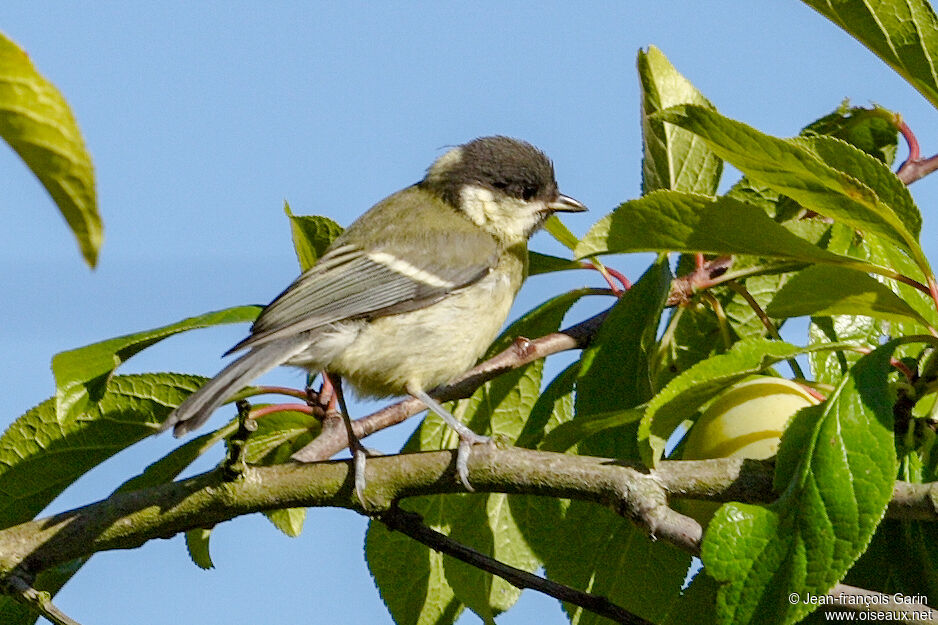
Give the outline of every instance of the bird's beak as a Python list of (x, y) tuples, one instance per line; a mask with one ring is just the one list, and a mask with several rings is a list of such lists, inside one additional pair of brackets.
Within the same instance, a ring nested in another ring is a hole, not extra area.
[(586, 206), (574, 198), (561, 194), (559, 194), (556, 198), (547, 204), (547, 208), (551, 213), (560, 212), (582, 212), (588, 210)]

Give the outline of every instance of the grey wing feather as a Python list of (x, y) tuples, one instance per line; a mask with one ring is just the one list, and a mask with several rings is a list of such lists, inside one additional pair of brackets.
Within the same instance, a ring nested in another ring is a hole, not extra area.
[(488, 273), (497, 260), (496, 255), (486, 259), (484, 263), (455, 267), (446, 272), (435, 268), (434, 275), (440, 282), (430, 283), (416, 279), (372, 259), (362, 251), (352, 245), (342, 245), (332, 250), (268, 305), (253, 325), (251, 336), (232, 348), (229, 353), (321, 327), (339, 320), (379, 316), (417, 309), (437, 301), (449, 292), (475, 282)]

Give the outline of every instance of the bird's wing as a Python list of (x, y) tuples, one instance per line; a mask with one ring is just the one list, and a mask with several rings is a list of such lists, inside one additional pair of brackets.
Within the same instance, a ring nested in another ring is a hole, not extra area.
[[(383, 243), (366, 251), (354, 243), (357, 238), (354, 224), (333, 246), (321, 259), (267, 306), (255, 322), (250, 336), (229, 351), (235, 351), (318, 328), (340, 320), (377, 317), (421, 308), (431, 304), (453, 291), (478, 281), (494, 267), (498, 259), (498, 246), (491, 236), (476, 228), (466, 227), (467, 220), (458, 215), (454, 221), (448, 217), (436, 227), (421, 228), (419, 232), (398, 232)], [(434, 250), (429, 258), (426, 250)], [(387, 223), (388, 228), (398, 227)]]

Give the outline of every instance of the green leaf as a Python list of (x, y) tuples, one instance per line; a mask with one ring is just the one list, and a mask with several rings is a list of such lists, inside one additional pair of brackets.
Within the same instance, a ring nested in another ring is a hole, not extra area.
[(596, 413), (580, 416), (574, 420), (562, 423), (548, 433), (540, 447), (544, 450), (558, 452), (564, 452), (576, 446), (577, 443), (601, 432), (631, 424), (641, 419), (644, 414), (644, 407), (637, 407), (622, 410), (600, 413)]
[(657, 392), (675, 377), (698, 362), (707, 358), (722, 350), (722, 346), (720, 323), (710, 306), (693, 299), (685, 305), (672, 307), (664, 333), (659, 340), (658, 351), (652, 359), (651, 370), (653, 390)]
[(25, 51), (0, 33), (0, 135), (19, 155), (47, 190), (75, 235), (85, 261), (92, 267), (96, 265), (98, 253), (103, 239), (103, 227), (97, 205), (93, 165), (72, 112), (61, 93), (35, 69)]
[(769, 186), (800, 203), (804, 207), (861, 231), (879, 234), (901, 248), (910, 256), (925, 275), (931, 275), (929, 264), (917, 240), (912, 223), (903, 223), (910, 218), (901, 207), (902, 198), (889, 196), (881, 197), (865, 182), (822, 161), (815, 151), (822, 144), (826, 155), (836, 153), (838, 168), (852, 161), (851, 172), (876, 167), (885, 170), (885, 166), (876, 159), (845, 143), (829, 139), (823, 141), (801, 138), (785, 140), (766, 135), (745, 124), (724, 117), (706, 108), (692, 105), (681, 105), (660, 113), (659, 118), (694, 132), (704, 138), (717, 155), (731, 163), (752, 180)]
[(808, 268), (794, 275), (781, 289), (766, 308), (766, 313), (771, 317), (782, 318), (812, 315), (817, 316), (844, 315), (864, 315), (880, 319), (904, 321), (912, 320), (926, 329), (930, 326), (918, 313), (886, 286), (867, 274), (842, 267), (819, 265)]
[[(831, 317), (823, 317), (813, 318), (809, 328), (809, 345), (818, 346), (838, 342), (842, 344), (871, 349), (879, 346), (880, 338), (883, 334), (882, 322), (874, 318), (849, 315), (838, 315)], [(813, 352), (808, 355), (814, 377), (817, 382), (833, 385), (838, 385), (846, 373), (863, 354), (853, 349), (843, 350), (821, 350)]]
[(559, 271), (583, 269), (582, 265), (579, 261), (566, 259), (529, 250), (528, 255), (529, 262), (528, 271), (529, 276)]
[(704, 538), (701, 556), (707, 572), (723, 584), (717, 596), (717, 611), (720, 623), (797, 622), (815, 607), (805, 602), (790, 603), (789, 596), (794, 593), (805, 599), (824, 594), (843, 577), (868, 544), (891, 498), (897, 467), (893, 437), (892, 395), (889, 387), (890, 357), (897, 344), (891, 342), (859, 360), (825, 404), (800, 410), (783, 435), (776, 466), (776, 489), (784, 491), (780, 499), (767, 508), (737, 503), (725, 504), (715, 515)]
[(158, 328), (114, 338), (57, 354), (52, 358), (52, 368), (56, 383), (55, 407), (57, 419), (62, 423), (71, 421), (87, 408), (89, 403), (99, 401), (108, 380), (118, 366), (140, 351), (172, 335), (188, 330), (223, 324), (253, 321), (262, 309), (258, 306), (240, 306), (188, 318), (176, 323)]
[(759, 208), (725, 196), (717, 198), (672, 191), (657, 191), (641, 198), (625, 202), (612, 213), (599, 220), (589, 231), (575, 251), (577, 257), (599, 254), (672, 251), (720, 254), (742, 254), (807, 262), (863, 265), (860, 261), (826, 251), (794, 234), (770, 218)]
[[(548, 383), (536, 401), (515, 444), (522, 447), (536, 448), (559, 427), (572, 420), (574, 416), (574, 389), (580, 363), (573, 362)], [(553, 498), (526, 496), (510, 496), (508, 500), (511, 515), (524, 538), (524, 543), (532, 549), (538, 562), (544, 562), (545, 553), (553, 549), (555, 542), (554, 531), (570, 501)]]
[(556, 240), (569, 249), (573, 250), (577, 245), (579, 240), (556, 215), (551, 215), (544, 223), (543, 228)]
[(817, 120), (803, 129), (800, 136), (811, 137), (821, 135), (835, 137), (851, 144), (881, 161), (890, 166), (894, 161), (898, 145), (898, 131), (894, 121), (897, 115), (879, 106), (873, 108), (851, 107), (846, 98), (835, 111)]
[(52, 399), (46, 400), (16, 420), (0, 438), (0, 525), (6, 527), (30, 520), (76, 479), (111, 456), (140, 440), (153, 434), (172, 409), (206, 380), (202, 377), (163, 373), (153, 374), (116, 376), (110, 380), (98, 402), (81, 418), (63, 422), (57, 419)]
[(188, 553), (195, 564), (204, 570), (213, 569), (214, 565), (211, 559), (209, 548), (209, 543), (212, 529), (200, 528), (194, 530), (190, 530), (185, 533), (185, 539)]
[(658, 48), (650, 45), (647, 52), (639, 51), (637, 64), (642, 89), (641, 112), (644, 151), (642, 191), (644, 195), (659, 189), (668, 189), (715, 195), (722, 171), (722, 162), (698, 136), (683, 129), (664, 123), (652, 116), (657, 112), (678, 104), (696, 104), (712, 108), (712, 104), (683, 76), (673, 66)]
[(934, 106), (938, 107), (938, 74), (935, 69), (938, 64), (938, 18), (927, 0), (911, 0), (880, 2), (868, 2), (861, 0), (804, 0), (807, 4), (839, 26), (876, 54), (927, 98)]
[[(914, 275), (915, 269), (912, 261), (887, 241), (875, 235), (869, 235), (864, 237), (855, 244), (851, 254), (866, 259), (875, 264), (887, 265), (895, 269), (898, 274)], [(929, 322), (930, 327), (938, 327), (938, 312), (933, 301), (929, 295), (907, 284), (888, 279), (885, 284)], [(885, 329), (884, 335), (895, 336), (911, 335), (920, 332), (918, 326), (911, 322), (891, 322)], [(907, 356), (918, 347), (910, 344), (900, 346), (896, 352), (899, 357)]]
[(292, 237), (296, 254), (302, 271), (308, 271), (325, 252), (334, 239), (342, 233), (343, 229), (340, 225), (327, 217), (317, 216), (294, 216), (288, 204), (285, 200), (284, 209), (290, 221)]
[[(872, 349), (880, 345), (886, 323), (872, 317), (848, 315), (837, 315), (830, 317), (814, 317), (809, 328), (809, 345), (816, 345), (838, 342)], [(816, 381), (834, 386), (838, 385), (849, 369), (863, 355), (853, 349), (844, 350), (826, 350), (813, 352), (807, 355)], [(831, 225), (830, 236), (825, 243), (826, 248), (836, 253), (848, 253), (858, 258), (870, 259), (869, 251), (862, 244), (854, 230), (842, 224)], [(911, 262), (906, 255), (896, 252), (897, 256), (906, 264), (899, 267), (911, 266)], [(887, 285), (895, 289), (899, 286), (906, 287), (893, 281), (887, 281)], [(879, 259), (881, 263), (895, 267), (889, 260)], [(913, 294), (917, 292), (909, 287)]]
[[(478, 432), (488, 431), (506, 440), (516, 441), (524, 434), (529, 437), (535, 434), (530, 428), (526, 429), (528, 418), (539, 397), (544, 361), (538, 360), (519, 369), (504, 374), (482, 386), (467, 400), (460, 400), (452, 414)], [(528, 544), (514, 514), (518, 507), (504, 493), (484, 496), (470, 496), (462, 498), (465, 508), (451, 522), (450, 537), (512, 566), (531, 572), (538, 568), (540, 561)], [(455, 590), (456, 597), (485, 620), (509, 609), (520, 596), (520, 590), (503, 580), (460, 561), (445, 558), (444, 565), (447, 580)], [(491, 356), (505, 349), (518, 337), (539, 337), (557, 330), (570, 307), (591, 291), (587, 289), (579, 289), (558, 296), (529, 312), (513, 323), (493, 345), (485, 357)], [(441, 427), (435, 417), (421, 425), (433, 439), (433, 426)], [(440, 431), (437, 435), (441, 441), (451, 437), (450, 433)]]
[(750, 338), (738, 341), (726, 353), (713, 356), (698, 363), (676, 377), (649, 402), (639, 430), (639, 442), (644, 461), (650, 466), (656, 465), (663, 455), (667, 441), (677, 426), (686, 419), (694, 417), (701, 406), (731, 385), (751, 375), (760, 373), (781, 361), (819, 349), (836, 349), (839, 345), (831, 344), (808, 347), (798, 347), (785, 342), (759, 338)]
[(265, 512), (264, 515), (276, 528), (289, 537), (297, 537), (301, 534), (306, 517), (306, 508), (284, 508)]
[(581, 355), (576, 398), (576, 421), (582, 417), (632, 408), (646, 401), (652, 395), (649, 368), (650, 356), (656, 348), (656, 331), (670, 290), (671, 274), (666, 258), (659, 258), (633, 286), (620, 297), (607, 316), (595, 337)]
[[(525, 534), (535, 545), (536, 553), (543, 558), (548, 577), (555, 581), (600, 595), (645, 618), (656, 621), (679, 595), (691, 556), (659, 541), (653, 541), (641, 530), (607, 508), (591, 503), (572, 501), (565, 510), (547, 511), (543, 517), (549, 525), (551, 532), (526, 530)], [(609, 314), (594, 341), (581, 357), (576, 400), (577, 415), (571, 423), (585, 422), (595, 424), (604, 410), (637, 406), (650, 396), (648, 350), (652, 348), (670, 278), (667, 262), (660, 258), (632, 288), (623, 295)], [(582, 439), (577, 446), (578, 453), (613, 458), (635, 458), (637, 421), (625, 418), (615, 427), (604, 428), (602, 434)], [(580, 625), (607, 623), (605, 619), (585, 610), (564, 604), (571, 622)]]
[(534, 449), (539, 448), (555, 429), (572, 420), (574, 416), (574, 389), (579, 370), (579, 362), (574, 362), (562, 371), (544, 387), (534, 404), (515, 443), (516, 446)]
[(836, 138), (823, 136), (792, 139), (814, 154), (826, 164), (862, 182), (873, 190), (880, 199), (884, 201), (917, 241), (920, 236), (922, 225), (922, 217), (906, 185), (880, 160)]

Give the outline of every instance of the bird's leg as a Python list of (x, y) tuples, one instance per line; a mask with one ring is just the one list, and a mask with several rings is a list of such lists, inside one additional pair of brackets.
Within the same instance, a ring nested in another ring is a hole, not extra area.
[(342, 418), (346, 428), (350, 451), (353, 458), (353, 467), (354, 489), (360, 504), (367, 510), (367, 506), (363, 497), (363, 493), (366, 485), (365, 470), (367, 451), (355, 434), (345, 400), (340, 377), (336, 375), (323, 372), (324, 378), (329, 381), (335, 393), (339, 406)]
[(406, 389), (408, 393), (425, 404), (430, 410), (442, 418), (459, 436), (459, 445), (457, 450), (456, 467), (457, 476), (464, 487), (470, 491), (475, 491), (468, 480), (468, 462), (471, 446), (477, 444), (483, 444), (491, 442), (490, 438), (476, 433), (459, 421), (437, 401), (416, 385), (408, 384)]

